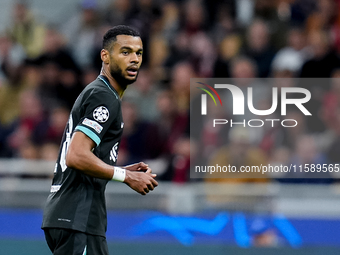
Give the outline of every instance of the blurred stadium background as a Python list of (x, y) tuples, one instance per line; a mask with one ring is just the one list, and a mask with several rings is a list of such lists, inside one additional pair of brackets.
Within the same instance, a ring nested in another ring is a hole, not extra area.
[[(111, 26), (118, 24), (133, 25), (141, 31), (145, 48), (144, 63), (137, 82), (128, 89), (123, 99), (124, 133), (119, 153), (119, 166), (142, 160), (147, 162), (158, 175), (160, 186), (145, 198), (135, 194), (123, 184), (109, 183), (107, 191), (109, 249), (114, 254), (340, 254), (340, 187), (336, 178), (320, 179), (232, 179), (213, 181), (189, 179), (190, 152), (189, 133), (189, 98), (190, 77), (279, 78), (304, 78), (309, 77), (340, 78), (340, 0), (112, 0), (61, 0), (57, 1), (35, 0), (20, 1), (2, 0), (0, 5), (0, 255), (50, 254), (40, 228), (43, 206), (48, 193), (62, 133), (72, 104), (83, 87), (98, 76), (101, 65), (99, 56), (102, 34)], [(312, 93), (312, 99), (308, 107), (314, 113), (310, 119), (291, 111), (291, 116), (299, 120), (299, 125), (288, 132), (278, 129), (258, 135), (256, 140), (248, 141), (241, 154), (239, 164), (250, 165), (257, 163), (317, 163), (321, 164), (340, 163), (340, 116), (339, 112), (340, 90), (338, 81), (323, 85), (312, 83), (308, 88)], [(207, 149), (213, 161), (219, 155), (217, 135), (202, 126), (198, 135), (206, 137), (200, 146)], [(230, 133), (226, 146), (235, 146), (238, 136)]]

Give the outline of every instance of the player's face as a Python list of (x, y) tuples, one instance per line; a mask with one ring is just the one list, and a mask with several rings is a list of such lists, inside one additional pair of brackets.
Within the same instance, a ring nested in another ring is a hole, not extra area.
[(137, 37), (125, 35), (118, 35), (117, 40), (114, 44), (112, 49), (110, 53), (110, 72), (112, 76), (121, 86), (125, 86), (130, 84), (136, 81), (138, 74), (142, 61), (143, 47), (142, 42), (140, 37)]

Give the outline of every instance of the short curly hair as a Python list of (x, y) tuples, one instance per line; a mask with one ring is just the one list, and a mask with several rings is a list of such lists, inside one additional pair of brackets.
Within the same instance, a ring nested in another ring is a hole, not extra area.
[(124, 25), (117, 25), (108, 30), (103, 37), (103, 40), (102, 45), (103, 49), (110, 50), (110, 47), (113, 45), (111, 44), (117, 40), (117, 35), (128, 35), (133, 36), (140, 37), (140, 33), (138, 31), (131, 27)]

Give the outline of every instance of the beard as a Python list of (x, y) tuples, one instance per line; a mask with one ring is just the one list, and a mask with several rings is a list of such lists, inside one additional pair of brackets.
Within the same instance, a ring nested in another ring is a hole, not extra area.
[(126, 89), (127, 86), (135, 82), (137, 79), (139, 72), (137, 72), (136, 77), (133, 79), (128, 79), (124, 77), (122, 69), (116, 64), (114, 63), (110, 70), (110, 73), (111, 75), (122, 88)]

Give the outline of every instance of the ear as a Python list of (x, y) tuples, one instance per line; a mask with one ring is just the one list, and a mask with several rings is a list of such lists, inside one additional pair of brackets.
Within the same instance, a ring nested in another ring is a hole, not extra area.
[(100, 55), (101, 53), (101, 60), (102, 60), (104, 64), (109, 64), (109, 53), (106, 49), (102, 49)]

